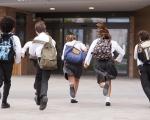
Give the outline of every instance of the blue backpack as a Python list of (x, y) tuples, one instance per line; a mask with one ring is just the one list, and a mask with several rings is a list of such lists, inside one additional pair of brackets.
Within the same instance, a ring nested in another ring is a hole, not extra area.
[(87, 53), (83, 51), (81, 51), (74, 47), (75, 43), (73, 46), (66, 46), (65, 53), (64, 52), (64, 57), (65, 61), (70, 63), (77, 64), (82, 64), (85, 59)]
[(13, 43), (12, 38), (13, 40), (12, 35), (13, 34), (2, 34), (0, 38), (0, 62), (14, 62), (14, 57), (15, 53), (13, 49)]

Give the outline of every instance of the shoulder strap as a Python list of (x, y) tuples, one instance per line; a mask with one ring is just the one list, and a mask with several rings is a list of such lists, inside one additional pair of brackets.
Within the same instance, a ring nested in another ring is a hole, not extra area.
[(45, 42), (43, 41), (37, 40), (33, 40), (32, 44), (33, 43), (45, 44)]
[(52, 42), (52, 38), (49, 34), (49, 41), (51, 45), (53, 45)]

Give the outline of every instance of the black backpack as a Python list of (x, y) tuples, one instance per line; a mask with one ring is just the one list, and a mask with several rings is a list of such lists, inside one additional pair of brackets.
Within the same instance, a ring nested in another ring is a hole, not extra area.
[(138, 59), (142, 61), (144, 63), (150, 62), (150, 40), (143, 42), (138, 44), (138, 47), (137, 51), (138, 55)]
[(13, 47), (13, 40), (12, 42), (13, 37), (11, 36), (14, 34), (2, 34), (0, 38), (0, 62), (14, 62), (14, 57), (15, 53)]

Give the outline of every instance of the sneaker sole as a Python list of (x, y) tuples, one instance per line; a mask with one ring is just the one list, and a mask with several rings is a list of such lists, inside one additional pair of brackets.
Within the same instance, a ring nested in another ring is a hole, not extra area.
[(111, 103), (110, 102), (106, 102), (105, 106), (111, 106)]

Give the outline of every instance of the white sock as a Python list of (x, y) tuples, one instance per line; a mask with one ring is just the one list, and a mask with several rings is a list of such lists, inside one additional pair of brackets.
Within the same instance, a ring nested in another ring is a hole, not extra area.
[(107, 96), (105, 102), (110, 102), (110, 97)]
[(102, 82), (99, 84), (101, 88), (104, 88), (105, 84), (105, 82)]
[(76, 100), (76, 96), (75, 98), (72, 98), (70, 95), (70, 99), (72, 99)]

